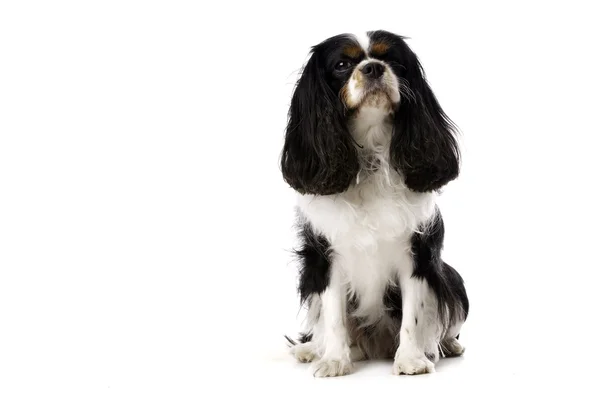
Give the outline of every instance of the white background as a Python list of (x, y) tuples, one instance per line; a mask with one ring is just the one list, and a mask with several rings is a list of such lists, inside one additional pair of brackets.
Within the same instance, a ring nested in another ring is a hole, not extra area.
[[(205, 2), (161, 1), (33, 2), (4, 0), (0, 6), (0, 398), (178, 398), (265, 395), (280, 397), (442, 395), (451, 397), (526, 396), (550, 392), (597, 396), (595, 373), (598, 369), (598, 150), (599, 30), (593, 2), (449, 2), (383, 1)], [(310, 46), (334, 34), (383, 28), (410, 37), (409, 43), (419, 55), (440, 102), (461, 129), (464, 148), (463, 175), (448, 186), (439, 202), (448, 228), (444, 256), (464, 276), (473, 308), (460, 338), (467, 348), (464, 358), (440, 361), (436, 375), (393, 377), (390, 362), (361, 363), (352, 376), (318, 381), (286, 354), (283, 334), (296, 335), (302, 319), (295, 290), (296, 265), (292, 262), (294, 193), (282, 182), (278, 162), (291, 91)]]

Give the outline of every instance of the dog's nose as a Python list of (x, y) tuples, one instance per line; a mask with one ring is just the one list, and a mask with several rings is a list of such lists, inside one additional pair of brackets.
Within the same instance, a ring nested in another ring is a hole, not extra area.
[(384, 67), (382, 64), (375, 62), (370, 62), (362, 67), (361, 72), (367, 77), (373, 79), (377, 79), (382, 76), (384, 71)]

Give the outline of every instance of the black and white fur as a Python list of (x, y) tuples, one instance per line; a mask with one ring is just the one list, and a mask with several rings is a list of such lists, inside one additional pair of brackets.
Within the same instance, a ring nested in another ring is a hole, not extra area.
[(362, 35), (338, 35), (314, 46), (293, 94), (281, 162), (284, 179), (298, 194), (298, 222), (301, 245), (297, 250), (300, 266), (299, 290), (302, 302), (308, 306), (306, 326), (298, 341), (290, 339), (292, 353), (302, 362), (313, 361), (313, 374), (320, 377), (345, 375), (352, 371), (352, 361), (375, 358), (394, 358), (393, 373), (398, 374), (416, 374), (432, 372), (440, 356), (461, 355), (464, 349), (458, 341), (460, 330), (467, 316), (469, 305), (462, 277), (441, 258), (445, 227), (436, 200), (439, 189), (459, 175), (459, 152), (453, 124), (443, 111), (427, 82), (418, 59), (401, 37), (385, 31), (375, 31)]

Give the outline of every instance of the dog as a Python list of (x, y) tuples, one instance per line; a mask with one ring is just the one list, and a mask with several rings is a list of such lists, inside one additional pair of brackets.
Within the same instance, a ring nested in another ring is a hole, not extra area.
[(380, 30), (357, 35), (343, 34), (331, 37), (312, 47), (292, 96), (281, 156), (281, 170), (284, 181), (298, 194), (297, 215), (299, 246), (294, 251), (299, 264), (299, 294), (302, 305), (306, 306), (306, 324), (298, 339), (287, 338), (292, 353), (300, 362), (312, 362), (312, 371), (315, 377), (343, 376), (352, 372), (354, 362), (367, 359), (394, 359), (392, 373), (410, 375), (434, 372), (440, 356), (461, 356), (465, 350), (458, 339), (469, 310), (469, 302), (462, 276), (441, 258), (444, 236), (444, 224), (436, 199), (445, 185), (459, 176), (460, 154), (456, 126), (443, 110), (426, 79), (421, 63), (403, 36)]

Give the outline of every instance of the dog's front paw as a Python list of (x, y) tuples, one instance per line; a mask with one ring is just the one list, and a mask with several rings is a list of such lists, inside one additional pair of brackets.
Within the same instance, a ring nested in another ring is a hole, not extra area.
[(427, 358), (424, 354), (408, 354), (400, 353), (396, 355), (393, 367), (393, 373), (396, 375), (400, 375), (404, 374), (409, 375), (431, 373), (435, 372), (435, 368), (434, 363)]
[(316, 377), (333, 377), (346, 375), (350, 373), (352, 369), (352, 364), (349, 360), (335, 359), (321, 359), (313, 364), (313, 375)]

